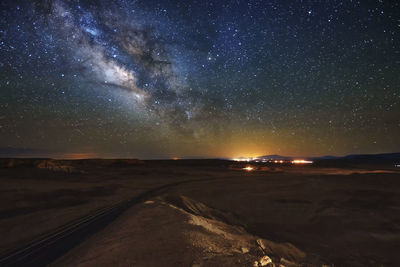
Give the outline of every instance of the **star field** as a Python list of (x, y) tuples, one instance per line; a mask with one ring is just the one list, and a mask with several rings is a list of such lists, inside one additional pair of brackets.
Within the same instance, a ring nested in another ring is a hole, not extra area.
[(400, 116), (400, 4), (395, 1), (240, 1), (195, 1), (156, 0), (82, 1), (45, 0), (41, 1), (1, 1), (0, 23), (0, 147), (6, 149), (24, 149), (38, 155), (62, 156), (68, 153), (81, 153), (97, 157), (139, 157), (144, 158), (185, 157), (222, 157), (257, 156), (265, 154), (308, 155), (393, 152), (399, 150)]

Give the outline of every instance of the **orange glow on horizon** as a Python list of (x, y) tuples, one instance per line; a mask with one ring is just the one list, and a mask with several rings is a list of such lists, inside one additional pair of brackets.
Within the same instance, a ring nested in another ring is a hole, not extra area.
[(73, 160), (78, 159), (87, 159), (99, 157), (97, 153), (92, 153), (88, 152), (90, 153), (68, 153), (57, 155), (57, 157), (55, 158), (62, 159), (69, 159)]

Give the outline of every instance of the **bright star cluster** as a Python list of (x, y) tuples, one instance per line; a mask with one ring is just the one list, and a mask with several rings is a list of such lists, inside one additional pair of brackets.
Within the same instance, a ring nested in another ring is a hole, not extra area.
[(14, 151), (24, 154), (58, 156), (75, 153), (101, 157), (138, 157), (142, 158), (258, 156), (264, 154), (309, 155), (390, 152), (399, 148), (400, 116), (400, 4), (395, 1), (245, 1), (240, 0), (222, 1), (128, 0), (70, 1), (62, 0), (16, 1), (7, 0), (0, 3), (0, 153)]

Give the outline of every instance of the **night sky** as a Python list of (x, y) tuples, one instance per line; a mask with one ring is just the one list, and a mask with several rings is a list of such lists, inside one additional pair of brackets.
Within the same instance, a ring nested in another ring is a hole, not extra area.
[(2, 1), (0, 17), (0, 151), (31, 156), (76, 157), (137, 157), (142, 158), (258, 156), (267, 154), (298, 155), (309, 156), (391, 152), (400, 151), (400, 5), (398, 1), (335, 1), (331, 0), (277, 1), (136, 0), (100, 1)]

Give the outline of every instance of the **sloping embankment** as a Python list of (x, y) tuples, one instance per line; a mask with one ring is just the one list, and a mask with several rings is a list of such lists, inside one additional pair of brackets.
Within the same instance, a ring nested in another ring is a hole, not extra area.
[(238, 217), (230, 213), (214, 209), (184, 196), (167, 196), (148, 201), (137, 207), (129, 210), (108, 227), (75, 248), (54, 263), (55, 266), (197, 266), (278, 266), (282, 267), (307, 266), (321, 266), (321, 263), (311, 263), (304, 252), (289, 243), (278, 243), (263, 239), (248, 233)]

